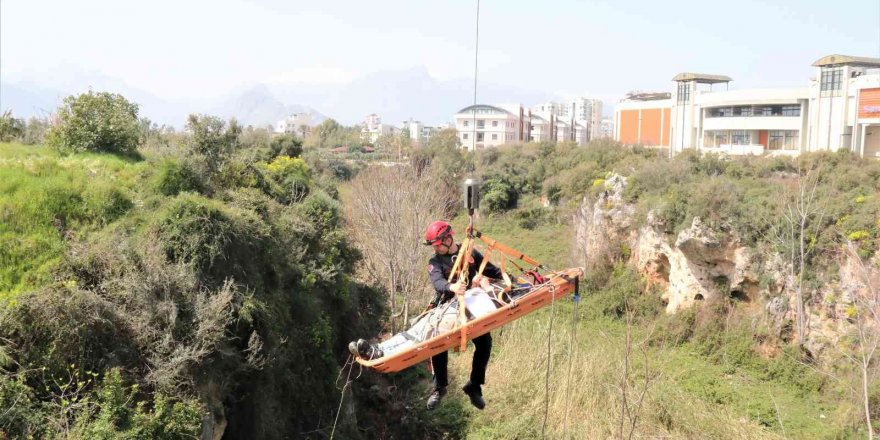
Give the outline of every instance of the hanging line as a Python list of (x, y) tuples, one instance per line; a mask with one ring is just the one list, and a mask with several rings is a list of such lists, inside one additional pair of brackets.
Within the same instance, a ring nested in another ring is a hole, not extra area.
[(566, 405), (563, 428), (563, 435), (567, 437), (568, 431), (568, 419), (572, 395), (570, 386), (572, 373), (572, 367), (574, 355), (574, 349), (576, 345), (577, 322), (578, 316), (578, 308), (580, 300), (580, 296), (579, 283), (580, 277), (576, 277), (575, 280), (574, 294), (573, 298), (574, 304), (572, 318), (572, 325), (569, 342), (568, 363), (568, 371), (566, 383), (566, 388), (567, 394)]
[(550, 388), (551, 358), (551, 353), (552, 331), (555, 308), (556, 286), (551, 284), (551, 307), (550, 316), (548, 321), (547, 344), (547, 368), (545, 378), (545, 408), (542, 429), (542, 438), (546, 438), (546, 428), (549, 411)]
[[(343, 403), (346, 389), (352, 384), (351, 374), (354, 367), (354, 363), (353, 356), (351, 354), (340, 371), (336, 379), (335, 384), (338, 390), (339, 377), (340, 378), (346, 367), (348, 367), (348, 371), (345, 383), (344, 384), (341, 389), (341, 395), (340, 400), (329, 439), (332, 440), (334, 437), (336, 428)], [(354, 380), (358, 379), (361, 375), (363, 371), (362, 365), (358, 375)]]
[(476, 161), (474, 155), (477, 147), (476, 118), (477, 92), (478, 66), (479, 30), (479, 22), (480, 0), (477, 0), (475, 32), (475, 50), (474, 73), (473, 103), (472, 112), (472, 137), (473, 147), (471, 151), (471, 166), (474, 171), (476, 168)]

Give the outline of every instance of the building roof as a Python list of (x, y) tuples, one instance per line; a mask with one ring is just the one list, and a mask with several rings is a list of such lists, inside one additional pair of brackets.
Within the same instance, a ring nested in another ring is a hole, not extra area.
[(684, 72), (686, 73), (681, 73), (675, 76), (672, 80), (678, 82), (685, 82), (694, 81), (698, 83), (707, 83), (711, 84), (718, 83), (724, 83), (733, 81), (730, 77), (723, 75), (718, 75), (694, 73)]
[(639, 92), (635, 91), (627, 94), (625, 100), (638, 101), (643, 101), (662, 100), (671, 98), (671, 92)]
[(880, 58), (861, 57), (835, 54), (825, 56), (814, 62), (811, 66), (820, 67), (842, 65), (847, 65), (867, 67), (880, 67)]
[(469, 113), (475, 110), (491, 110), (499, 113), (506, 114), (512, 114), (512, 113), (500, 107), (483, 104), (478, 104), (476, 105), (472, 105), (464, 108), (457, 112), (459, 114), (465, 113)]

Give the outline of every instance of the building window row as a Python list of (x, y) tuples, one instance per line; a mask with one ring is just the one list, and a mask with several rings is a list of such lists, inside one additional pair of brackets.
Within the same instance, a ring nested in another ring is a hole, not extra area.
[(822, 96), (836, 96), (835, 92), (841, 89), (843, 74), (843, 69), (839, 67), (835, 68), (823, 68), (821, 72), (820, 90)]
[(801, 112), (800, 105), (775, 105), (773, 106), (744, 106), (722, 107), (711, 108), (707, 109), (706, 116), (710, 118), (717, 117), (750, 117), (773, 116), (800, 116)]
[(795, 130), (777, 130), (768, 132), (768, 144), (767, 148), (770, 150), (795, 150), (799, 149), (799, 133)]
[(685, 103), (690, 101), (690, 83), (683, 82), (679, 82), (678, 85), (677, 101), (680, 103)]

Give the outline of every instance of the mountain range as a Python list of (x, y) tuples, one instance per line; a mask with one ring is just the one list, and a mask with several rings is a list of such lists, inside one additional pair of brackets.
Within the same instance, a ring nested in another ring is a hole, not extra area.
[[(44, 116), (52, 112), (61, 102), (64, 96), (83, 92), (89, 89), (119, 93), (140, 105), (142, 115), (157, 123), (182, 127), (188, 113), (205, 113), (227, 118), (234, 117), (244, 124), (258, 126), (273, 125), (290, 114), (300, 112), (312, 112), (314, 123), (329, 117), (347, 125), (360, 124), (366, 115), (373, 113), (380, 115), (385, 123), (396, 125), (411, 118), (430, 125), (452, 121), (452, 115), (473, 102), (473, 79), (439, 80), (431, 76), (424, 67), (403, 70), (374, 72), (355, 79), (346, 84), (255, 84), (211, 98), (196, 100), (176, 100), (160, 98), (146, 91), (130, 87), (120, 80), (89, 72), (63, 76), (64, 81), (33, 77), (25, 81), (0, 81), (0, 112), (11, 109), (16, 117)], [(478, 102), (493, 103), (521, 102), (527, 106), (559, 98), (551, 93), (521, 89), (497, 84), (479, 83), (477, 93)]]

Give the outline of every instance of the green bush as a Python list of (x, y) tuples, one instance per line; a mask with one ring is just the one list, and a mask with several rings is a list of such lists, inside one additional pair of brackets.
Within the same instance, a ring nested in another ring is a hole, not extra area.
[(596, 292), (590, 294), (588, 302), (590, 310), (600, 316), (615, 318), (623, 318), (628, 314), (638, 321), (655, 317), (664, 309), (659, 295), (653, 291), (646, 291), (644, 282), (634, 269), (624, 264), (619, 263), (612, 267), (609, 277), (605, 280), (593, 278), (587, 281), (588, 289)]
[(293, 135), (287, 134), (275, 136), (270, 143), (270, 160), (280, 156), (299, 157), (302, 153), (302, 140)]
[(149, 439), (166, 440), (191, 439), (200, 435), (203, 410), (197, 401), (175, 401), (160, 393), (155, 395), (149, 400), (141, 400), (137, 385), (125, 386), (119, 368), (113, 368), (107, 372), (99, 388), (90, 399), (89, 411), (83, 411), (76, 420), (72, 437), (102, 440), (129, 439)]
[(155, 178), (154, 185), (156, 189), (160, 194), (168, 196), (174, 196), (182, 192), (196, 192), (203, 193), (205, 190), (204, 183), (199, 175), (191, 165), (184, 161), (180, 161), (172, 159), (168, 159), (160, 163), (158, 171)]
[(515, 207), (517, 202), (518, 193), (512, 184), (506, 178), (498, 177), (494, 177), (485, 181), (481, 189), (482, 193), (480, 204), (480, 208), (489, 212), (498, 212), (507, 210)]
[(239, 147), (239, 137), (241, 133), (241, 126), (233, 119), (227, 124), (224, 120), (213, 116), (192, 114), (187, 118), (186, 129), (189, 134), (187, 145), (192, 152), (205, 158), (206, 164), (211, 172), (217, 171), (230, 155), (234, 153)]
[(48, 133), (47, 142), (49, 146), (66, 153), (81, 152), (104, 152), (131, 156), (136, 155), (136, 148), (140, 139), (140, 132), (138, 124), (138, 106), (118, 94), (103, 92), (98, 93), (90, 91), (78, 96), (70, 96), (65, 99), (63, 104), (57, 111), (57, 122)]

